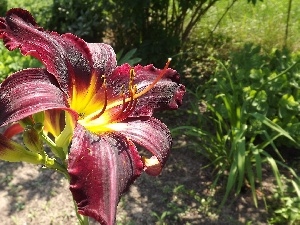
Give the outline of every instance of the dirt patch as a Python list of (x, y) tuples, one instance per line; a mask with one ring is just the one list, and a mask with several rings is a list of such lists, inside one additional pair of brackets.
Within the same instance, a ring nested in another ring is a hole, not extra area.
[[(251, 221), (251, 224), (267, 225), (267, 213), (262, 202), (259, 202), (259, 208), (254, 207), (250, 196), (250, 192), (246, 191), (237, 197), (232, 197), (223, 210), (217, 211), (224, 192), (222, 185), (212, 192), (210, 188), (213, 177), (212, 170), (201, 168), (208, 163), (205, 159), (194, 152), (183, 147), (173, 149), (167, 164), (160, 176), (153, 177), (143, 174), (131, 187), (128, 193), (122, 197), (118, 207), (117, 224), (131, 225), (150, 224), (188, 224), (192, 225), (205, 224), (209, 225), (244, 224)], [(10, 225), (54, 225), (77, 224), (71, 194), (68, 189), (68, 183), (61, 175), (50, 170), (29, 164), (17, 163), (9, 163), (0, 161), (0, 212), (1, 224)]]

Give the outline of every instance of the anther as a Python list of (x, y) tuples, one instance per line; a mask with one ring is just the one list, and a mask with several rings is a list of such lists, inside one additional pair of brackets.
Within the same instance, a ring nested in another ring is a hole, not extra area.
[(168, 60), (163, 69), (153, 82), (140, 92), (135, 94), (134, 97), (135, 98), (137, 98), (143, 95), (152, 89), (157, 83), (165, 74), (168, 68), (171, 61), (171, 58), (168, 58)]

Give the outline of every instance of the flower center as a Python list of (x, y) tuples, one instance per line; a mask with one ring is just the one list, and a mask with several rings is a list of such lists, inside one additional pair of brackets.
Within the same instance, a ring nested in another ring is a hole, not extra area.
[[(122, 121), (128, 117), (134, 110), (137, 103), (137, 99), (145, 94), (153, 88), (157, 83), (165, 74), (168, 67), (170, 63), (171, 59), (168, 60), (164, 68), (151, 84), (139, 92), (138, 91), (137, 87), (134, 83), (134, 79), (135, 75), (134, 69), (130, 69), (130, 77), (128, 85), (128, 92), (126, 95), (123, 87), (119, 98), (111, 100), (108, 97), (108, 93), (106, 81), (106, 77), (103, 77), (103, 83), (101, 89), (102, 98), (101, 107), (98, 107), (93, 104), (87, 103), (84, 110), (81, 106), (83, 110), (81, 115), (79, 110), (78, 112), (80, 117), (78, 122), (82, 125), (87, 129), (95, 133), (105, 132), (113, 130), (107, 125), (113, 123), (117, 123)], [(84, 113), (90, 110), (85, 109), (92, 106), (93, 109), (98, 108), (98, 110), (94, 110), (90, 113)], [(99, 102), (96, 103), (99, 106)]]

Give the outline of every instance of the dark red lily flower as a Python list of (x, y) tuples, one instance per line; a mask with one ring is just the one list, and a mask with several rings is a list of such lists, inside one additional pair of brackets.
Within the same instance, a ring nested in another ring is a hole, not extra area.
[[(22, 70), (11, 75), (0, 85), (0, 126), (11, 124), (40, 112), (45, 112), (45, 119), (44, 124), (45, 130), (51, 134), (58, 146), (67, 147), (71, 144), (68, 154), (68, 172), (70, 176), (70, 189), (77, 204), (79, 213), (94, 218), (102, 224), (114, 224), (117, 204), (121, 195), (127, 190), (129, 186), (144, 170), (151, 175), (158, 175), (165, 163), (171, 146), (171, 137), (168, 128), (160, 121), (152, 117), (154, 110), (159, 109), (177, 109), (181, 102), (186, 89), (179, 82), (179, 76), (176, 71), (168, 68), (168, 62), (164, 70), (156, 69), (153, 65), (132, 67), (126, 64), (117, 67), (115, 54), (111, 46), (101, 43), (87, 43), (81, 39), (71, 34), (60, 35), (54, 32), (45, 31), (37, 25), (30, 13), (21, 9), (11, 9), (4, 18), (0, 18), (0, 35), (9, 51), (19, 48), (22, 54), (34, 56), (44, 64), (45, 68), (34, 68)], [(7, 147), (11, 142), (6, 136), (0, 136), (0, 156), (9, 155), (14, 147)], [(140, 156), (134, 143), (144, 147), (153, 155), (150, 159)], [(62, 115), (65, 115), (64, 126), (60, 126)]]

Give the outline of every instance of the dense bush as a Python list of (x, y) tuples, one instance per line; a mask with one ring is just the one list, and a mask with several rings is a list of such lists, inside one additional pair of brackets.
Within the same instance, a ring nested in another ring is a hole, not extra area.
[(77, 35), (82, 38), (89, 42), (98, 42), (102, 41), (103, 34), (104, 30), (104, 26), (103, 19), (104, 19), (100, 1), (87, 0), (78, 0), (80, 1), (72, 0), (53, 0), (50, 22), (46, 25), (49, 30), (54, 30), (60, 33), (70, 32)]
[(142, 58), (144, 63), (151, 62), (158, 66), (162, 66), (168, 58), (178, 54), (183, 46), (187, 41), (191, 32), (201, 17), (218, 1), (214, 0), (194, 0), (190, 1), (182, 0), (167, 1), (163, 0), (142, 1), (120, 0), (118, 1), (111, 1), (112, 5), (106, 5), (106, 9), (109, 13), (109, 22), (108, 27), (111, 31), (115, 47), (118, 50), (125, 48), (127, 51), (132, 48), (138, 48), (138, 56)]
[[(31, 11), (34, 16), (38, 18), (38, 23), (47, 29), (57, 31), (60, 33), (71, 32), (75, 34), (89, 42), (111, 42), (116, 52), (123, 51), (127, 52), (132, 49), (137, 48), (136, 56), (142, 59), (142, 63), (145, 64), (150, 62), (159, 67), (163, 66), (168, 57), (174, 57), (173, 65), (183, 59), (175, 57), (181, 54), (183, 49), (190, 39), (190, 34), (205, 14), (216, 4), (217, 0), (194, 0), (190, 1), (182, 0), (175, 0), (171, 1), (159, 0), (136, 1), (128, 0), (118, 0), (107, 1), (103, 0), (95, 1), (90, 0), (86, 1), (81, 0), (77, 1), (73, 0), (33, 1), (35, 0), (21, 1), (12, 0), (7, 7), (22, 7)], [(257, 2), (248, 0), (248, 2), (256, 3)]]
[(3, 0), (1, 1), (0, 10), (0, 16), (4, 16), (7, 10), (7, 0)]
[(41, 63), (37, 60), (29, 56), (25, 57), (21, 55), (21, 53), (17, 50), (10, 52), (4, 47), (3, 43), (0, 43), (0, 82), (2, 82), (6, 77), (14, 72), (18, 71), (25, 68), (40, 67), (41, 67)]
[[(294, 154), (300, 155), (299, 138), (300, 127), (299, 122), (300, 97), (299, 95), (300, 55), (296, 55), (284, 50), (282, 51), (276, 49), (269, 53), (263, 53), (260, 47), (247, 43), (241, 51), (233, 52), (226, 62), (219, 62), (214, 73), (209, 80), (195, 90), (191, 90), (192, 97), (190, 102), (192, 107), (190, 117), (194, 118), (192, 125), (175, 128), (173, 132), (179, 131), (183, 129), (191, 136), (195, 137), (194, 141), (199, 142), (197, 151), (209, 159), (217, 170), (216, 183), (220, 177), (228, 173), (226, 192), (223, 203), (225, 203), (228, 196), (233, 190), (238, 194), (243, 188), (247, 187), (251, 189), (255, 204), (257, 204), (256, 191), (263, 178), (263, 168), (266, 163), (272, 170), (280, 192), (283, 193), (281, 174), (282, 169), (287, 170), (292, 173), (297, 183), (299, 178), (288, 163), (287, 156)], [(193, 137), (188, 140), (193, 141)]]
[[(286, 49), (282, 50), (274, 49), (269, 53), (263, 53), (261, 47), (250, 44), (246, 44), (241, 51), (233, 52), (227, 64), (227, 68), (231, 73), (235, 89), (233, 90), (238, 97), (239, 102), (247, 103), (244, 109), (247, 112), (258, 112), (264, 115), (290, 133), (297, 143), (300, 143), (299, 135), (300, 129), (299, 117), (300, 103), (300, 94), (299, 90), (300, 78), (300, 55), (290, 52)], [(206, 91), (208, 101), (213, 101), (216, 89)], [(291, 143), (284, 140), (280, 145), (298, 147)], [(224, 112), (223, 104), (216, 104), (217, 110)], [(255, 133), (258, 128), (257, 125), (251, 125), (250, 130)], [(220, 76), (226, 76), (223, 71)], [(217, 79), (222, 79), (219, 75)]]

